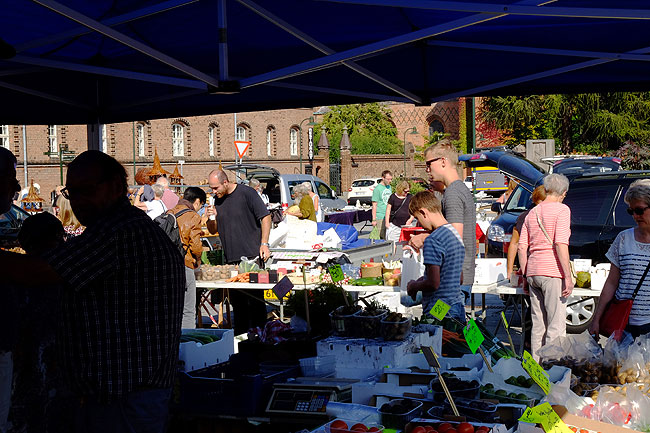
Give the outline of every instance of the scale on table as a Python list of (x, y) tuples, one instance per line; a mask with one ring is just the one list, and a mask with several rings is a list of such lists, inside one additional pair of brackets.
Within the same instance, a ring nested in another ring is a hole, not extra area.
[(270, 414), (326, 415), (326, 406), (329, 401), (335, 401), (342, 402), (351, 401), (352, 385), (359, 380), (331, 378), (307, 378), (297, 378), (290, 382), (274, 384), (272, 394), (265, 412)]

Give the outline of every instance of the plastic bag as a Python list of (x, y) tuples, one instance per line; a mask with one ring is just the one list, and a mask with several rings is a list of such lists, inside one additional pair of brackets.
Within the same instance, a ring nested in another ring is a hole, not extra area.
[(406, 290), (409, 282), (420, 278), (424, 275), (425, 267), (422, 261), (422, 254), (417, 254), (412, 249), (408, 248), (403, 251), (401, 276), (400, 289), (400, 301), (403, 306), (408, 307), (419, 305), (422, 303), (422, 292), (418, 292), (415, 301), (408, 294)]
[(377, 240), (381, 239), (381, 229), (379, 224), (378, 224), (374, 226), (369, 235), (369, 239)]
[(257, 262), (258, 261), (258, 257), (254, 258), (255, 259), (248, 260), (246, 256), (241, 256), (241, 261), (239, 265), (239, 272), (242, 273), (251, 272), (255, 272), (260, 270), (260, 268)]

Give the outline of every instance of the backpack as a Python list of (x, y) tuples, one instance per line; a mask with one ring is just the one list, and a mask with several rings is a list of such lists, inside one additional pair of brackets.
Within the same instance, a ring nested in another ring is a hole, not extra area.
[(183, 257), (184, 257), (187, 252), (189, 245), (185, 249), (181, 239), (177, 222), (177, 218), (191, 210), (189, 209), (184, 209), (175, 214), (167, 212), (157, 217), (153, 220), (167, 235), (175, 246), (176, 246)]

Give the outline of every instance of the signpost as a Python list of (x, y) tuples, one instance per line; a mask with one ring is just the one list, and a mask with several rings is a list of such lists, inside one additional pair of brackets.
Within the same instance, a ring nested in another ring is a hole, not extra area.
[(313, 163), (314, 152), (313, 137), (313, 128), (309, 128), (308, 131), (308, 158), (310, 161), (310, 163)]
[(44, 152), (43, 155), (53, 157), (58, 157), (59, 161), (60, 171), (60, 184), (64, 186), (63, 165), (63, 161), (68, 162), (72, 161), (75, 157), (76, 151), (68, 150), (67, 147), (59, 146), (58, 152)]

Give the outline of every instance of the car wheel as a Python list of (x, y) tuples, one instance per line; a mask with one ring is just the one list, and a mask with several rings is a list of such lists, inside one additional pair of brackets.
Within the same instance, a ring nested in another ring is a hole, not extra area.
[(566, 333), (577, 334), (584, 332), (589, 326), (598, 305), (599, 297), (592, 297), (570, 296), (567, 301), (566, 314)]

